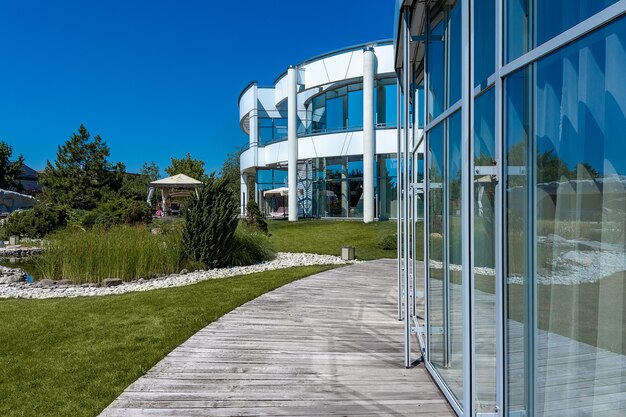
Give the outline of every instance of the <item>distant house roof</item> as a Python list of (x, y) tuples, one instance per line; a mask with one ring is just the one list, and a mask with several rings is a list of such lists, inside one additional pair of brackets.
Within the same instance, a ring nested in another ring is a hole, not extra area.
[(38, 183), (38, 179), (39, 175), (38, 172), (24, 164), (21, 175), (16, 179), (21, 183), (25, 193), (30, 194), (35, 194), (42, 191), (42, 186)]
[(20, 180), (35, 180), (35, 182), (38, 178), (38, 172), (24, 164), (21, 175), (17, 178)]

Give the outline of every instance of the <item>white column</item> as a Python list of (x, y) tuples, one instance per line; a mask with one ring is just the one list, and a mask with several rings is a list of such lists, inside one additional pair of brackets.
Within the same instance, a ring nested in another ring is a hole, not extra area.
[(364, 205), (363, 222), (368, 223), (374, 221), (374, 209), (375, 203), (374, 188), (375, 168), (374, 164), (375, 156), (375, 132), (374, 109), (374, 90), (375, 56), (373, 47), (369, 47), (364, 50), (363, 65), (363, 149), (363, 191)]
[(297, 173), (298, 149), (297, 126), (297, 69), (293, 66), (288, 69), (288, 160), (288, 205), (289, 221), (297, 221), (298, 217), (297, 192)]

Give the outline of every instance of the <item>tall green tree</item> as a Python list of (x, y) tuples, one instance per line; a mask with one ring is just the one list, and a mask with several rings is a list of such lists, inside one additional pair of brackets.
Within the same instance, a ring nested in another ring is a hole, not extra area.
[(24, 167), (24, 157), (20, 154), (15, 161), (11, 161), (13, 150), (9, 144), (5, 142), (0, 142), (0, 188), (9, 190), (18, 191), (22, 191), (22, 185), (17, 181), (22, 172)]
[(231, 193), (235, 201), (239, 203), (241, 186), (240, 177), (240, 159), (241, 151), (236, 151), (227, 155), (226, 159), (224, 161), (220, 170), (220, 176), (224, 178)]
[(195, 179), (202, 181), (206, 179), (205, 171), (204, 166), (204, 161), (196, 159), (192, 159), (189, 152), (185, 157), (179, 159), (175, 158), (171, 158), (171, 164), (166, 169), (167, 174), (171, 176), (179, 174), (184, 174)]
[(157, 181), (160, 177), (160, 168), (155, 162), (151, 161), (152, 162), (144, 162), (139, 172), (139, 174), (143, 176), (150, 182)]
[(68, 141), (58, 147), (57, 157), (53, 164), (49, 160), (43, 174), (40, 179), (43, 189), (42, 199), (47, 202), (69, 206), (75, 209), (81, 209), (90, 210), (96, 207), (99, 203), (116, 195), (122, 186), (125, 168), (122, 163), (113, 163), (109, 161), (110, 151), (106, 144), (99, 135), (92, 137), (82, 123), (77, 134), (75, 132)]

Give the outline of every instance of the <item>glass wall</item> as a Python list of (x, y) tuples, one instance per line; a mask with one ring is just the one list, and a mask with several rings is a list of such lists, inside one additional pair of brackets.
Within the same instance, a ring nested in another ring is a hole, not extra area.
[(258, 124), (259, 144), (263, 145), (277, 141), (286, 139), (288, 134), (287, 131), (287, 118), (258, 117)]
[[(330, 89), (312, 98), (307, 106), (307, 120), (303, 123), (306, 127), (302, 134), (310, 134), (348, 130), (358, 130), (363, 128), (363, 96), (362, 83), (358, 82)], [(380, 127), (395, 127), (397, 123), (397, 92), (396, 79), (392, 77), (376, 80), (374, 93), (376, 125)]]
[(260, 169), (257, 170), (255, 179), (257, 192), (257, 201), (259, 202), (259, 206), (263, 213), (268, 216), (274, 213), (280, 212), (283, 207), (287, 207), (287, 199), (283, 203), (282, 199), (265, 199), (262, 192), (269, 190), (283, 187), (287, 187), (287, 170), (277, 169)]
[(507, 338), (509, 355), (518, 356), (508, 378), (509, 410), (531, 410), (536, 416), (561, 415), (617, 416), (626, 414), (626, 242), (626, 140), (626, 90), (623, 85), (626, 62), (626, 18), (621, 18), (613, 23), (542, 59), (507, 79), (506, 97), (509, 104), (506, 113), (508, 172), (507, 192), (508, 252), (507, 262), (508, 282)]
[[(429, 2), (425, 21), (409, 27), (427, 30), (424, 86), (426, 171), (425, 268), (426, 319), (425, 364), (458, 414), (471, 417), (479, 413), (513, 416), (626, 416), (626, 135), (626, 1), (549, 0), (461, 0)], [(462, 63), (463, 40), (473, 45), (472, 56)], [(421, 70), (418, 56), (410, 56), (414, 71)], [(461, 31), (463, 15), (470, 29), (464, 38)], [(463, 67), (472, 85), (461, 86)], [(496, 18), (496, 4), (503, 5), (501, 20)], [(415, 99), (421, 100), (419, 87), (414, 85)]]
[[(605, 9), (609, 6), (619, 1), (617, 0), (505, 0), (506, 20), (506, 51), (507, 63), (519, 57), (531, 49), (540, 45)], [(534, 15), (534, 21), (528, 18)]]

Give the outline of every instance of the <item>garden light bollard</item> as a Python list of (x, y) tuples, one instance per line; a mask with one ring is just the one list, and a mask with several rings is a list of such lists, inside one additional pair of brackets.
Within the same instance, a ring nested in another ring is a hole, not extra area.
[(346, 261), (350, 261), (355, 259), (355, 248), (351, 246), (343, 246), (341, 252), (341, 256), (342, 260)]

